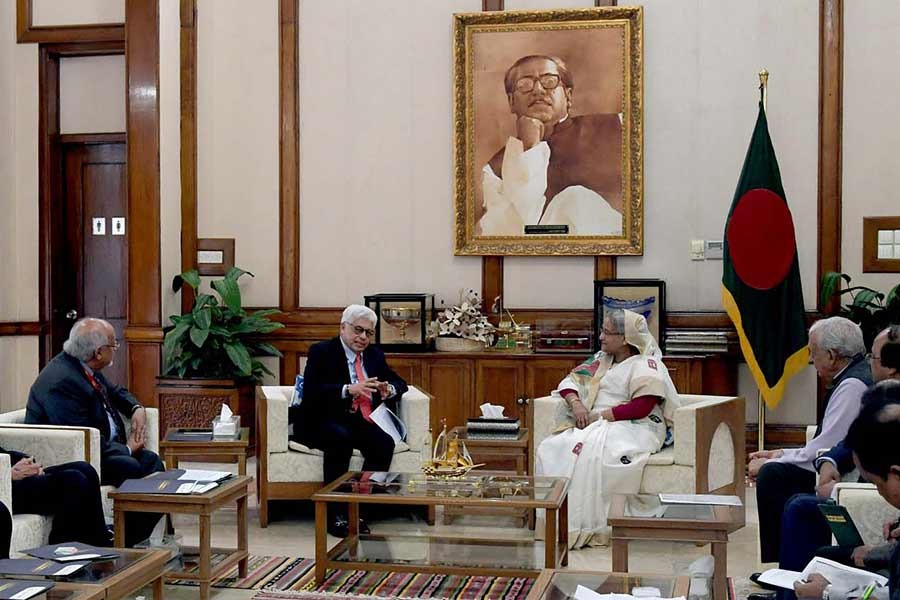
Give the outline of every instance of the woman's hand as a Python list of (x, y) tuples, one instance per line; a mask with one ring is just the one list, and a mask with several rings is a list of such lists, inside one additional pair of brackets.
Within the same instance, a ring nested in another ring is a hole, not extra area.
[(571, 394), (565, 399), (574, 417), (576, 426), (579, 429), (584, 429), (589, 423), (589, 412), (582, 402), (573, 394)]
[(607, 408), (600, 411), (600, 417), (609, 422), (615, 421), (615, 417), (613, 412), (611, 408)]

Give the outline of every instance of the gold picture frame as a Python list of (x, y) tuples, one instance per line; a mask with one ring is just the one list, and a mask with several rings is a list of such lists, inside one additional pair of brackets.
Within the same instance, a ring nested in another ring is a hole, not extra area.
[[(641, 6), (588, 9), (467, 13), (454, 14), (455, 255), (639, 255), (643, 253), (643, 42)], [(503, 168), (520, 175), (503, 180)], [(618, 156), (618, 161), (602, 160), (607, 155)]]

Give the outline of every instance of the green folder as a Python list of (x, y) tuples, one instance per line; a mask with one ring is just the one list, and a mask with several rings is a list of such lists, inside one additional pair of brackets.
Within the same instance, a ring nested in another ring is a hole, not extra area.
[(823, 514), (839, 546), (846, 547), (857, 547), (865, 544), (858, 530), (845, 507), (834, 503), (819, 504), (819, 508)]

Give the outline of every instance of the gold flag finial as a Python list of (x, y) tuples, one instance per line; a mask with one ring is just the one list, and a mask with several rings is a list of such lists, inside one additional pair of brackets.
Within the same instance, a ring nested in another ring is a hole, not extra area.
[(766, 110), (767, 108), (767, 87), (768, 83), (769, 73), (766, 68), (762, 68), (758, 73), (760, 83), (760, 87), (761, 99), (763, 103), (763, 109)]

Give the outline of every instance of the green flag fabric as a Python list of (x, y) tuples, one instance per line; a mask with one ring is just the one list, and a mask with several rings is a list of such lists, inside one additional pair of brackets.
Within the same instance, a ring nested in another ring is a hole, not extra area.
[(742, 352), (764, 400), (769, 408), (775, 408), (781, 400), (787, 381), (808, 365), (807, 333), (804, 318), (804, 308), (793, 220), (786, 200), (776, 157), (769, 133), (764, 107), (760, 101), (757, 120), (725, 227), (722, 290), (723, 305), (737, 331)]

